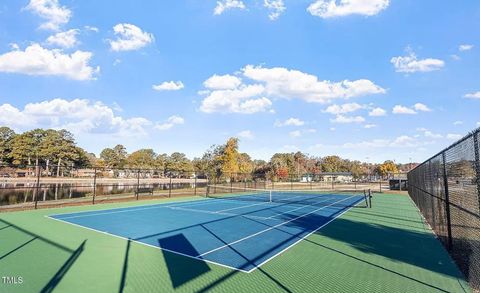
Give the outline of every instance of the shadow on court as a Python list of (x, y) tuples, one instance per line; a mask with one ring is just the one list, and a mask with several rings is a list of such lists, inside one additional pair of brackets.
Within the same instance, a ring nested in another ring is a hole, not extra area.
[[(362, 257), (357, 254), (352, 254), (350, 249), (343, 249), (339, 247), (333, 247), (318, 240), (304, 239), (302, 243), (315, 246), (321, 249), (336, 253), (339, 258), (345, 257), (383, 271), (393, 276), (402, 278), (406, 281), (413, 282), (439, 292), (450, 292), (437, 284), (421, 278), (415, 274), (415, 270), (409, 271), (398, 271), (388, 262), (374, 256), (386, 257), (396, 263), (407, 263), (413, 266), (459, 279), (463, 279), (461, 273), (453, 266), (447, 253), (443, 250), (434, 236), (428, 233), (422, 233), (380, 225), (353, 221), (343, 218), (336, 218), (334, 227), (322, 229), (314, 233), (345, 243), (357, 250), (372, 256), (368, 257)], [(329, 217), (312, 214), (298, 220), (294, 220), (286, 225), (310, 230), (312, 223), (324, 223), (328, 221)], [(232, 271), (197, 292), (207, 292), (240, 272)], [(257, 271), (268, 276), (277, 285), (282, 284), (263, 267), (259, 267)], [(281, 288), (286, 291), (290, 291), (284, 283)], [(286, 230), (279, 227), (274, 229), (281, 229), (284, 234)], [(290, 219), (287, 214), (284, 219)], [(296, 234), (291, 235), (298, 238)]]
[[(0, 219), (0, 245), (0, 269), (0, 275), (6, 276), (11, 275), (15, 272), (19, 275), (29, 280), (28, 289), (20, 287), (24, 292), (28, 291), (41, 292), (52, 292), (70, 269), (84, 250), (86, 240), (81, 243), (77, 249), (73, 250), (58, 243), (43, 237), (39, 235), (5, 220)], [(42, 278), (38, 279), (39, 275), (27, 276), (22, 273), (34, 265), (39, 266)], [(14, 262), (18, 258), (26, 258), (30, 260), (29, 264)]]
[[(162, 250), (171, 281), (173, 287), (176, 288), (210, 271), (210, 269), (206, 262), (200, 261), (175, 254)], [(189, 255), (197, 255), (198, 251), (194, 247), (183, 234), (177, 234), (172, 236), (158, 239), (159, 246), (163, 248), (174, 247), (181, 247), (182, 251)], [(182, 262), (179, 261), (180, 258), (184, 258)]]

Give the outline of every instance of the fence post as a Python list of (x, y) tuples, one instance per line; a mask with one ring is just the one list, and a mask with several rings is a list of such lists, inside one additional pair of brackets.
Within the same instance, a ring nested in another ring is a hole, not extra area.
[(479, 213), (480, 211), (480, 157), (479, 142), (478, 138), (480, 135), (480, 131), (477, 131), (477, 132), (473, 134), (474, 140), (475, 160), (476, 173), (477, 193), (477, 197), (479, 205)]
[(172, 185), (172, 175), (170, 172), (169, 177), (169, 198), (171, 197)]
[(380, 193), (382, 193), (382, 179), (380, 179), (380, 184), (379, 185), (380, 189)]
[(194, 194), (196, 197), (197, 193), (197, 175), (198, 174), (194, 173), (195, 178), (194, 187)]
[(449, 193), (448, 180), (447, 176), (446, 161), (446, 157), (445, 152), (442, 153), (443, 163), (443, 175), (444, 179), (445, 197), (445, 204), (447, 220), (447, 232), (448, 236), (447, 243), (447, 249), (450, 251), (452, 249), (453, 239), (452, 241), (451, 221), (450, 208)]
[(136, 200), (140, 199), (139, 198), (139, 191), (140, 175), (140, 168), (137, 172), (137, 181), (136, 196)]
[(96, 190), (96, 170), (98, 169), (94, 168), (94, 175), (93, 190), (93, 195), (92, 204), (95, 204)]
[(35, 209), (37, 209), (38, 200), (40, 188), (40, 167), (38, 163), (36, 166), (37, 179), (36, 180), (36, 187), (35, 204)]

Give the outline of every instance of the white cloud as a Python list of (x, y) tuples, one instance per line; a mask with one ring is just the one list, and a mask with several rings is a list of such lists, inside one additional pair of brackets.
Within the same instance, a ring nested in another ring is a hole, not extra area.
[(92, 52), (80, 51), (78, 50), (71, 54), (64, 54), (62, 50), (54, 49), (50, 50), (42, 47), (38, 44), (32, 44), (23, 51), (19, 50), (14, 50), (0, 55), (0, 72), (19, 73), (30, 75), (43, 75), (64, 76), (71, 79), (78, 80), (87, 80), (94, 79), (94, 75), (99, 72), (99, 67), (93, 68), (88, 64), (92, 56)]
[(354, 112), (364, 108), (365, 107), (357, 103), (348, 103), (341, 105), (336, 105), (336, 104), (328, 106), (327, 108), (324, 112), (332, 114), (342, 114)]
[(392, 112), (395, 114), (416, 114), (418, 113), (414, 110), (410, 108), (400, 105), (395, 105)]
[(88, 31), (99, 32), (99, 29), (96, 27), (87, 25), (83, 27), (85, 28), (84, 29)]
[(217, 1), (217, 4), (215, 8), (214, 9), (214, 15), (220, 15), (227, 10), (232, 9), (240, 9), (242, 10), (246, 8), (244, 3), (242, 2), (244, 1), (236, 0), (220, 0), (222, 1)]
[(208, 93), (208, 95), (202, 102), (200, 110), (207, 113), (219, 112), (228, 113), (237, 113), (250, 114), (258, 112), (265, 112), (271, 108), (272, 103), (267, 97), (258, 97), (264, 93), (264, 87), (260, 85), (250, 85), (246, 86), (243, 86), (237, 89), (216, 90)]
[(278, 19), (281, 14), (286, 10), (283, 0), (264, 0), (264, 7), (265, 7), (270, 10), (269, 16), (270, 20), (274, 20)]
[(301, 131), (297, 130), (295, 131), (293, 131), (289, 132), (289, 136), (293, 138), (296, 138), (301, 136), (302, 135)]
[(459, 46), (459, 51), (468, 51), (472, 49), (473, 49), (474, 45), (467, 44), (463, 44)]
[(463, 121), (455, 121), (453, 124), (453, 125), (458, 126), (459, 125), (463, 125)]
[(432, 111), (429, 107), (424, 104), (420, 103), (416, 103), (413, 107), (415, 110), (425, 112), (430, 112)]
[(428, 130), (424, 130), (423, 133), (425, 137), (435, 139), (439, 139), (444, 137), (440, 134), (433, 133), (432, 131)]
[(270, 110), (272, 104), (271, 99), (280, 98), (296, 98), (315, 103), (327, 103), (334, 99), (345, 99), (367, 95), (386, 93), (386, 91), (372, 82), (364, 79), (353, 81), (346, 80), (335, 83), (327, 80), (321, 81), (315, 76), (298, 71), (279, 67), (273, 68), (265, 68), (260, 66), (246, 65), (239, 74), (254, 83), (248, 84), (237, 76), (227, 75), (220, 76), (214, 75), (204, 82), (205, 90), (200, 90), (199, 94), (208, 96), (202, 102), (201, 111), (209, 113), (216, 112), (254, 113)]
[(146, 46), (154, 41), (154, 37), (153, 34), (143, 31), (138, 27), (132, 24), (125, 23), (121, 23), (113, 26), (114, 32), (118, 39), (114, 40), (109, 40), (112, 51), (124, 51), (137, 50)]
[(58, 0), (31, 0), (29, 4), (24, 8), (31, 11), (35, 14), (46, 20), (46, 23), (41, 24), (40, 28), (45, 29), (57, 31), (61, 25), (68, 23), (72, 15), (71, 10), (64, 6), (61, 6)]
[(394, 65), (396, 72), (410, 73), (421, 72), (428, 72), (442, 69), (446, 63), (443, 60), (430, 58), (422, 59), (418, 59), (414, 52), (411, 49), (407, 48), (407, 56), (400, 56), (391, 58), (390, 62)]
[(249, 130), (244, 130), (240, 132), (237, 135), (238, 137), (246, 139), (253, 139), (254, 137), (253, 133)]
[(365, 122), (365, 119), (361, 116), (346, 116), (339, 114), (341, 115), (337, 115), (335, 119), (331, 119), (329, 120), (333, 123), (345, 124), (352, 123), (361, 123)]
[(79, 43), (77, 39), (77, 34), (78, 36), (79, 30), (77, 29), (71, 29), (69, 30), (64, 32), (60, 32), (50, 36), (47, 39), (47, 43), (51, 45), (54, 45), (59, 46), (65, 48), (71, 48), (75, 46)]
[(242, 69), (244, 76), (254, 81), (263, 83), (265, 86), (265, 90), (268, 95), (283, 98), (299, 98), (309, 102), (322, 103), (326, 103), (334, 99), (342, 98), (346, 99), (354, 97), (377, 94), (384, 94), (386, 91), (369, 80), (363, 79), (352, 81), (346, 80), (336, 83), (326, 80), (320, 80), (315, 76), (296, 70), (290, 70), (282, 67), (266, 68), (259, 66), (248, 65)]
[(464, 96), (465, 98), (476, 99), (480, 99), (480, 91), (476, 91), (478, 92), (469, 93)]
[(228, 74), (220, 76), (216, 74), (209, 78), (203, 83), (206, 88), (216, 90), (220, 90), (233, 89), (238, 88), (241, 84), (242, 82), (240, 78)]
[(289, 118), (283, 122), (279, 121), (276, 121), (274, 125), (277, 127), (288, 126), (302, 126), (306, 123), (300, 119), (296, 118)]
[(342, 145), (342, 147), (352, 149), (363, 149), (384, 148), (410, 148), (417, 147), (430, 143), (425, 141), (425, 143), (417, 141), (415, 138), (405, 135), (403, 135), (393, 139), (375, 139), (368, 141), (364, 141), (356, 143), (346, 143)]
[(372, 16), (377, 14), (388, 7), (389, 3), (389, 0), (321, 0), (317, 0), (311, 4), (307, 9), (308, 12), (315, 16), (323, 18), (328, 18), (344, 16), (355, 14), (368, 16)]
[(184, 118), (174, 115), (172, 116), (171, 116), (163, 123), (157, 123), (154, 127), (155, 129), (160, 130), (168, 130), (175, 126), (175, 125), (179, 125), (184, 124), (185, 121)]
[(461, 57), (455, 54), (451, 54), (450, 57), (454, 60), (456, 61), (461, 60)]
[(460, 134), (447, 134), (447, 139), (452, 140), (458, 140), (462, 138), (463, 136)]
[(157, 85), (153, 85), (152, 87), (154, 90), (161, 91), (176, 91), (184, 88), (184, 84), (180, 81), (166, 81), (162, 83)]
[(373, 109), (369, 112), (369, 116), (375, 117), (384, 116), (387, 114), (385, 110), (379, 107), (377, 107)]
[(366, 124), (364, 127), (364, 128), (369, 129), (377, 127), (377, 125), (375, 124)]
[(59, 98), (36, 103), (26, 104), (23, 110), (14, 107), (9, 104), (0, 105), (0, 124), (5, 125), (22, 130), (41, 127), (43, 128), (66, 129), (74, 133), (86, 133), (109, 134), (123, 136), (134, 136), (146, 134), (146, 127), (152, 125), (150, 121), (142, 117), (124, 118), (115, 114), (113, 109), (100, 102), (94, 102), (84, 99), (75, 99), (71, 101)]

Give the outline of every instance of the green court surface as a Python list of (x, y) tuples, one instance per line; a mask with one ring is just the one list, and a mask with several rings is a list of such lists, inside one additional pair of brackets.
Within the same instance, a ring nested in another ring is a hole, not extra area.
[(50, 219), (45, 216), (55, 214), (157, 203), (162, 201), (142, 201), (127, 203), (48, 209), (0, 214), (0, 277), (22, 277), (22, 284), (0, 284), (0, 292), (135, 292), (203, 292), (207, 291), (220, 292), (472, 292), (463, 277), (443, 247), (424, 223), (412, 201), (406, 195), (376, 194), (373, 200), (373, 208), (354, 208), (251, 273), (244, 273), (157, 249)]

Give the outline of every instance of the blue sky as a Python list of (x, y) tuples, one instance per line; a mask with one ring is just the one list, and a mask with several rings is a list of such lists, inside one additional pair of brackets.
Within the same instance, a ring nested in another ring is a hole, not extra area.
[(141, 1), (114, 1), (32, 0), (28, 1), (1, 1), (0, 6), (0, 123), (20, 132), (38, 127), (65, 128), (74, 133), (80, 146), (98, 154), (103, 148), (122, 143), (131, 151), (140, 148), (152, 148), (158, 153), (182, 151), (192, 158), (201, 155), (210, 145), (223, 143), (228, 137), (239, 136), (241, 149), (256, 158), (267, 159), (274, 153), (300, 150), (318, 156), (336, 154), (347, 158), (375, 162), (393, 159), (399, 162), (422, 161), (480, 125), (480, 3), (475, 0), (458, 1), (368, 0), (295, 0)]

